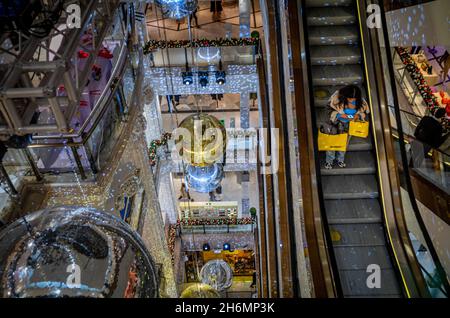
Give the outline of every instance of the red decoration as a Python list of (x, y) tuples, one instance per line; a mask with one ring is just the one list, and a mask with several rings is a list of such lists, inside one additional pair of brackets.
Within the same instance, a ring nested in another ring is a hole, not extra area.
[(81, 59), (85, 59), (89, 57), (89, 53), (86, 52), (82, 50), (81, 49), (78, 53), (78, 57)]
[(98, 56), (101, 57), (105, 58), (106, 59), (111, 59), (113, 58), (113, 54), (106, 48), (104, 48), (100, 50)]

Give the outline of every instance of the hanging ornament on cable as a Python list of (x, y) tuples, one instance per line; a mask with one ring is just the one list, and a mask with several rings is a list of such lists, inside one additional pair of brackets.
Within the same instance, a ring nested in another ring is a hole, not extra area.
[(188, 16), (194, 12), (197, 8), (198, 4), (198, 0), (154, 0), (155, 4), (159, 6), (161, 10), (164, 17), (171, 19), (181, 19)]
[(181, 298), (220, 298), (220, 293), (210, 285), (200, 283), (196, 283), (191, 285), (183, 291), (180, 297)]
[(203, 266), (200, 272), (201, 283), (211, 286), (218, 291), (223, 291), (231, 287), (232, 283), (233, 273), (231, 268), (229, 264), (223, 260), (219, 259), (215, 259), (208, 262)]
[(180, 154), (186, 164), (186, 174), (185, 178), (188, 186), (195, 191), (203, 193), (207, 193), (216, 189), (220, 184), (224, 176), (223, 167), (223, 161), (227, 143), (226, 136), (226, 130), (222, 123), (215, 117), (211, 115), (203, 113), (198, 113), (187, 117), (181, 123), (174, 139), (177, 147), (180, 151)]
[(214, 116), (204, 113), (196, 113), (185, 118), (179, 125), (178, 136), (175, 138), (177, 146), (181, 142), (181, 155), (186, 163), (193, 166), (204, 167), (212, 165), (218, 162), (222, 162), (226, 147), (226, 130), (222, 123)]
[(200, 47), (199, 49), (198, 47), (197, 53), (198, 57), (208, 62), (208, 63), (214, 61), (218, 59), (220, 59), (221, 55), (220, 48), (218, 47)]
[(190, 188), (198, 192), (203, 193), (208, 193), (217, 189), (220, 185), (222, 181), (224, 176), (223, 165), (220, 163), (216, 163), (206, 167), (190, 166), (192, 165), (187, 166), (186, 171), (186, 176), (185, 178)]

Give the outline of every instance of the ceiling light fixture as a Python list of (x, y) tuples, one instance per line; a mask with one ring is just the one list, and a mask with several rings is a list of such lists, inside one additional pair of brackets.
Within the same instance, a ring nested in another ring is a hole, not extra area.
[(209, 83), (209, 76), (208, 72), (204, 71), (199, 71), (198, 73), (199, 83), (203, 88), (207, 87)]

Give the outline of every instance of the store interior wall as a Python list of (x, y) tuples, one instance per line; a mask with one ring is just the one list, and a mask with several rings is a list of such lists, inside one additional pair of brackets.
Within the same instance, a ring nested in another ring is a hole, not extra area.
[(446, 46), (449, 51), (450, 47), (450, 30), (449, 26), (450, 16), (450, 1), (446, 0), (437, 0), (431, 2), (419, 5), (396, 10), (386, 13), (386, 19), (388, 27), (390, 43), (392, 47), (399, 46), (412, 46), (441, 45)]

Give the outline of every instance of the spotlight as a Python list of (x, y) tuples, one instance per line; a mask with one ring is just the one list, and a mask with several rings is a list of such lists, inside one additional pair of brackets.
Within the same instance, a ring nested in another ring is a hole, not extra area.
[(226, 82), (226, 75), (224, 71), (216, 71), (215, 73), (216, 79), (216, 83), (219, 85), (224, 85)]
[(189, 86), (193, 84), (193, 73), (189, 71), (185, 72), (183, 72), (182, 75), (183, 83), (184, 85), (188, 85)]
[(203, 251), (210, 251), (210, 245), (207, 243), (206, 242), (203, 246)]
[(223, 248), (224, 251), (230, 251), (231, 247), (229, 243), (224, 243)]
[(199, 81), (200, 85), (204, 88), (205, 87), (209, 84), (209, 77), (208, 72), (203, 71), (199, 71), (198, 73)]

